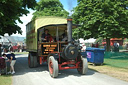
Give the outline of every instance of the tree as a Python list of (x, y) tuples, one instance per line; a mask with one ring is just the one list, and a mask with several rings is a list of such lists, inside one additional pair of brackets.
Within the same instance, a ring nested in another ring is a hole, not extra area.
[(104, 38), (100, 37), (96, 39), (95, 43), (99, 42), (99, 44), (102, 44), (103, 40), (103, 39)]
[(21, 16), (25, 14), (26, 16), (28, 12), (29, 13), (28, 9), (30, 8), (34, 9), (35, 4), (36, 6), (36, 1), (34, 0), (0, 0), (0, 35), (5, 35), (3, 34), (8, 33), (10, 35), (14, 33), (18, 33), (17, 32), (21, 34), (22, 33), (21, 28), (17, 25), (16, 20), (18, 20), (18, 22), (22, 23), (22, 21), (20, 19)]
[(63, 8), (63, 6), (59, 0), (40, 0), (38, 3), (38, 4), (35, 9), (36, 9), (36, 12), (32, 15), (34, 15), (33, 18), (34, 19), (38, 17), (45, 16), (54, 16), (67, 17), (69, 13)]
[[(107, 42), (107, 49), (109, 52), (110, 44), (110, 38), (121, 38), (128, 37), (128, 7), (127, 9), (128, 1), (126, 0), (78, 0), (78, 5), (74, 10), (73, 18), (75, 19), (75, 23), (80, 24), (81, 24), (81, 28), (79, 32), (79, 35), (80, 37), (85, 39), (90, 38), (96, 38), (101, 37), (106, 38)], [(76, 35), (76, 32), (73, 34)]]

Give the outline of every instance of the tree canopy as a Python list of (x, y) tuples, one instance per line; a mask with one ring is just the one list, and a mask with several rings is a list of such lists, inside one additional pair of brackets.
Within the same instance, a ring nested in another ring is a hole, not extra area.
[(22, 33), (21, 28), (17, 25), (16, 20), (18, 20), (18, 22), (22, 23), (22, 21), (20, 19), (21, 16), (25, 14), (26, 16), (28, 12), (29, 13), (28, 9), (30, 8), (34, 9), (35, 4), (36, 6), (36, 1), (34, 0), (0, 0), (0, 35), (5, 35), (3, 34), (8, 33), (10, 35), (14, 33), (18, 33), (17, 32), (21, 34)]
[(78, 32), (80, 38), (88, 39), (89, 38), (96, 38), (100, 37), (109, 38), (121, 38), (128, 37), (128, 5), (128, 0), (78, 0), (78, 5), (74, 10), (74, 14), (72, 15), (74, 19), (74, 22), (81, 25), (81, 26), (80, 30), (76, 29), (73, 34), (75, 38)]
[(67, 17), (69, 13), (63, 8), (63, 6), (59, 0), (41, 0), (37, 3), (39, 4), (35, 7), (36, 11), (33, 15), (34, 15), (33, 18), (34, 19), (38, 17), (45, 16), (56, 16), (63, 17)]

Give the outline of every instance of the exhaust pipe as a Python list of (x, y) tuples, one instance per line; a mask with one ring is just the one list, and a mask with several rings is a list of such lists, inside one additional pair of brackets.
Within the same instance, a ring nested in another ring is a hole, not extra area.
[(67, 28), (68, 40), (69, 43), (72, 43), (72, 18), (67, 18)]

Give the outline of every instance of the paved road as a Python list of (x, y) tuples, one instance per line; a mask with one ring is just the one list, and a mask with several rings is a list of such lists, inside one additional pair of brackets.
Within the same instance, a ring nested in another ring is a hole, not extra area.
[(15, 67), (16, 74), (13, 77), (13, 84), (11, 85), (128, 85), (128, 82), (127, 82), (117, 79), (114, 78), (103, 74), (101, 74), (97, 72), (90, 70), (87, 72), (87, 75), (79, 75), (75, 69), (65, 70), (60, 71), (59, 74), (58, 78), (51, 78), (49, 74), (47, 64), (44, 64), (40, 66), (37, 68), (31, 68), (31, 70), (28, 66), (27, 59), (27, 55), (17, 55), (16, 58), (17, 56), (17, 61)]

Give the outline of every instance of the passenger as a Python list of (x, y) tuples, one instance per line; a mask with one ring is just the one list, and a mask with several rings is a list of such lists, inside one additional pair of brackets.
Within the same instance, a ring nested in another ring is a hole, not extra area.
[(67, 35), (66, 37), (63, 38), (62, 41), (67, 41), (68, 39)]
[(64, 34), (63, 32), (62, 37), (63, 38), (67, 36), (67, 30), (64, 30)]
[(60, 36), (62, 37), (62, 41), (67, 41), (68, 39), (67, 34), (67, 30), (64, 30), (64, 33)]
[(45, 29), (45, 33), (43, 33), (41, 37), (43, 43), (44, 42), (53, 42), (53, 40), (52, 36), (48, 33), (50, 31), (47, 29)]
[[(60, 40), (65, 41), (67, 42), (68, 41), (68, 37), (67, 30), (64, 30), (64, 33), (61, 35), (62, 39)], [(72, 37), (72, 41), (76, 41), (73, 39)]]

